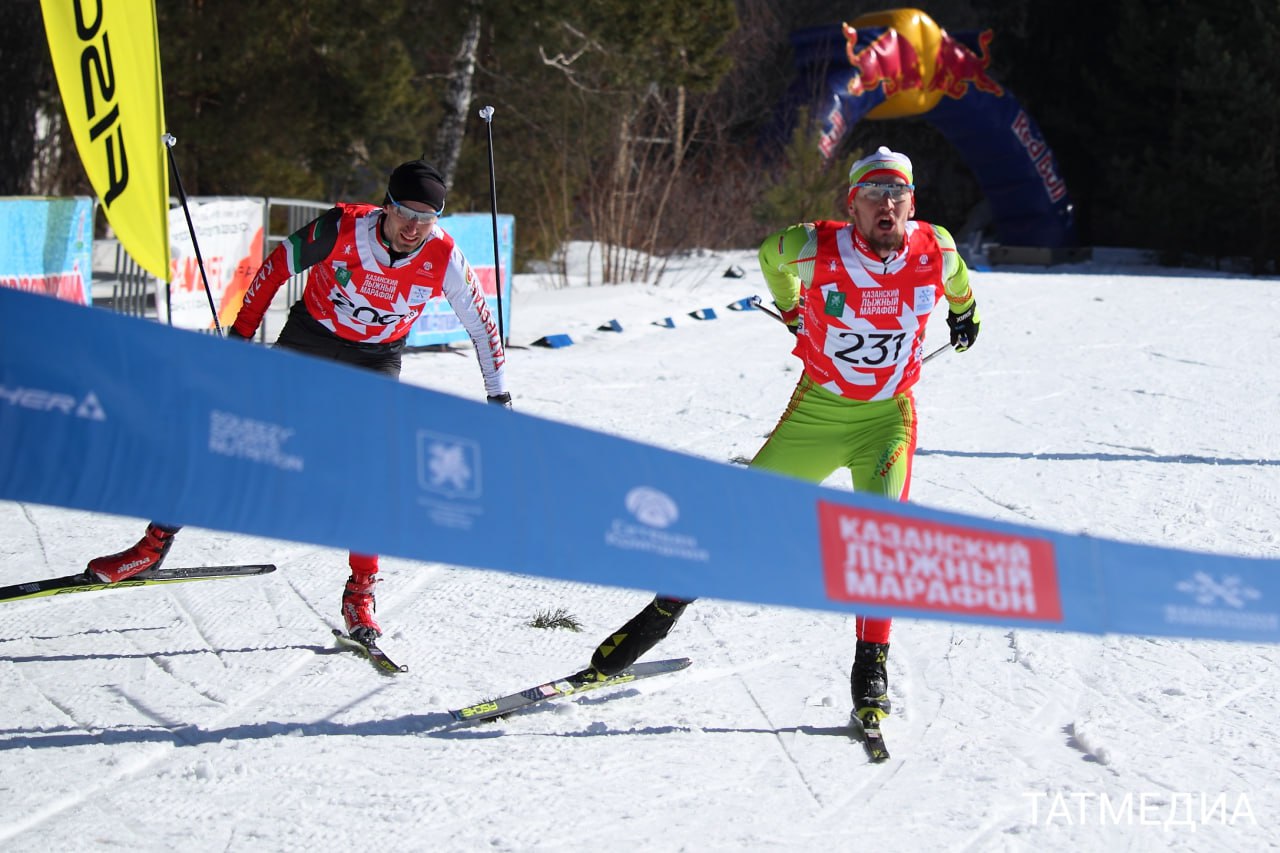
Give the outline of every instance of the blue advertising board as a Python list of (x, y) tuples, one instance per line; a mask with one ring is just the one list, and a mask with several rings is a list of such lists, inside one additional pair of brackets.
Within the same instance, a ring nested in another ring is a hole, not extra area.
[[(127, 515), (375, 553), (575, 581), (804, 608), (1050, 629), (1280, 642), (1280, 560), (1197, 553), (1067, 534), (930, 509), (696, 457), (406, 384), (366, 371), (293, 353), (234, 342), (0, 288), (0, 498)], [(369, 433), (369, 411), (379, 412), (378, 439), (351, 453), (350, 433)], [(787, 536), (761, 535), (777, 527), (776, 507), (791, 507), (793, 522)]]
[(88, 197), (67, 198), (0, 198), (0, 286), (52, 296), (82, 305), (91, 304), (92, 256), (94, 200)]
[[(443, 216), (439, 225), (454, 238), (456, 244), (468, 261), (485, 293), (489, 311), (498, 317), (498, 297), (494, 259), (493, 217), (488, 214), (469, 213)], [(406, 338), (406, 344), (411, 347), (437, 345), (469, 340), (467, 334), (445, 298), (439, 297), (429, 301)], [(499, 264), (502, 280), (502, 329), (510, 329), (511, 307), (511, 278), (514, 259), (514, 216), (507, 214), (497, 216)]]

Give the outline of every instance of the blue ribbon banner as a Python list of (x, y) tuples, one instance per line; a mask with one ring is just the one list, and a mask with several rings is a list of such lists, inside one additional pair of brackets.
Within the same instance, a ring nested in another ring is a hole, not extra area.
[[(451, 236), (470, 264), (483, 289), (488, 307), (495, 320), (498, 316), (497, 271), (502, 275), (502, 328), (510, 330), (512, 304), (511, 275), (514, 258), (514, 217), (508, 213), (497, 215), (499, 270), (495, 270), (494, 251), (493, 216), (483, 214), (452, 214), (440, 219), (440, 226)], [(428, 301), (421, 315), (411, 328), (405, 343), (411, 347), (439, 345), (469, 340), (467, 333), (447, 300), (441, 296)]]
[[(16, 291), (0, 289), (0, 498), (114, 513), (403, 557), (592, 583), (805, 608), (1066, 630), (1275, 642), (1280, 639), (1280, 561), (1177, 551), (1011, 525), (867, 496), (670, 451), (401, 383), (371, 373), (293, 353), (227, 341)], [(777, 529), (777, 506), (795, 508), (789, 530)]]

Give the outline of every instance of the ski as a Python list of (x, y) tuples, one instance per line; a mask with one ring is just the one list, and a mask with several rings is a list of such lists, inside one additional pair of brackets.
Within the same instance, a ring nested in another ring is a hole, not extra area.
[(407, 672), (408, 666), (399, 665), (392, 661), (376, 643), (364, 643), (352, 637), (339, 629), (333, 628), (332, 632), (338, 644), (362, 655), (382, 674), (391, 675)]
[(125, 580), (107, 584), (84, 572), (66, 576), (32, 581), (0, 587), (0, 602), (21, 600), (39, 597), (175, 583), (226, 578), (254, 576), (271, 573), (277, 569), (273, 564), (244, 564), (234, 565), (168, 568), (164, 567), (146, 570)]
[(455, 720), (469, 722), (496, 718), (526, 707), (552, 699), (630, 683), (636, 680), (681, 670), (691, 665), (692, 661), (688, 658), (673, 659), (638, 663), (620, 673), (600, 681), (590, 680), (585, 677), (586, 670), (558, 680), (547, 682), (525, 690), (495, 699), (483, 701), (473, 705), (449, 712)]
[(851, 725), (854, 729), (855, 737), (862, 742), (869, 760), (873, 763), (880, 763), (886, 761), (890, 758), (890, 754), (886, 747), (879, 720), (864, 721), (853, 714), (851, 718)]

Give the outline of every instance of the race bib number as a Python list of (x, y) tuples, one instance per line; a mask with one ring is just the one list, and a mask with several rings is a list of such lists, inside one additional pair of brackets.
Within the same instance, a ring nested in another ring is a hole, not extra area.
[(881, 368), (899, 363), (909, 355), (908, 333), (902, 332), (883, 332), (879, 331), (857, 332), (849, 330), (831, 330), (828, 337), (828, 352), (834, 360), (859, 367)]
[(914, 330), (895, 329), (891, 330), (878, 329), (869, 324), (857, 324), (851, 329), (828, 328), (823, 350), (845, 381), (858, 385), (875, 384), (877, 371), (893, 368), (907, 361), (911, 355), (913, 344)]

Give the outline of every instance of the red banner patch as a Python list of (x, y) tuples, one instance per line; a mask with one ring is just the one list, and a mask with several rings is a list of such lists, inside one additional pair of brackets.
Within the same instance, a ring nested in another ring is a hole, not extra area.
[(497, 291), (496, 283), (497, 277), (494, 265), (482, 266), (472, 265), (472, 269), (479, 284), (482, 292), (486, 296), (497, 296)]
[(820, 500), (817, 506), (826, 594), (831, 600), (956, 613), (1059, 622), (1063, 621), (1053, 546), (1049, 540), (921, 520), (845, 506)]

